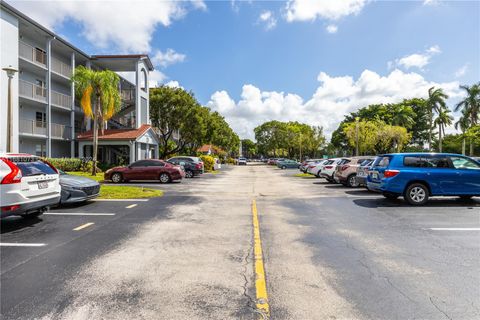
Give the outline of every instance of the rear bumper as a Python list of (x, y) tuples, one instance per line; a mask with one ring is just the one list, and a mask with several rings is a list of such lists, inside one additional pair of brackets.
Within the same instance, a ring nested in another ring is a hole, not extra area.
[(358, 176), (357, 174), (356, 178), (357, 182), (361, 185), (365, 185), (367, 184), (367, 180), (365, 176)]
[(60, 195), (54, 197), (37, 201), (33, 201), (28, 203), (20, 204), (18, 209), (13, 210), (4, 212), (3, 210), (1, 211), (0, 216), (2, 218), (9, 216), (26, 214), (32, 212), (38, 211), (42, 209), (46, 209), (51, 206), (57, 205), (60, 201)]

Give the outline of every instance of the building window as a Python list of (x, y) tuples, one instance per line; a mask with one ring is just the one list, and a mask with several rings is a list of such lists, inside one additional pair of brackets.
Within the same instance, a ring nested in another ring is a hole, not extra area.
[(147, 84), (148, 86), (147, 74), (144, 68), (142, 68), (141, 71), (140, 87), (143, 91), (147, 91), (146, 88)]
[(35, 82), (36, 86), (35, 87), (35, 93), (37, 96), (46, 97), (46, 89), (45, 82), (42, 80), (36, 79)]
[(35, 148), (35, 152), (36, 156), (45, 157), (46, 155), (46, 146), (43, 144), (36, 144)]
[(46, 113), (42, 112), (36, 112), (36, 127), (46, 128)]
[(40, 62), (38, 63), (46, 64), (46, 51), (45, 51), (40, 48), (36, 47), (35, 50), (35, 61)]

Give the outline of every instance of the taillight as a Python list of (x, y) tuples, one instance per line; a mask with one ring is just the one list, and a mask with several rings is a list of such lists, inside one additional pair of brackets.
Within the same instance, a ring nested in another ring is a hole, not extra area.
[(317, 166), (313, 165), (310, 165), (309, 168), (315, 168)]
[(395, 176), (399, 174), (401, 172), (398, 170), (385, 170), (384, 174), (384, 178), (390, 178)]
[(332, 166), (325, 166), (325, 169), (331, 169), (334, 167)]
[(340, 171), (342, 171), (346, 170), (349, 166), (350, 165), (343, 165), (340, 169)]
[(16, 164), (9, 160), (5, 158), (0, 158), (1, 161), (2, 159), (4, 163), (10, 168), (11, 172), (6, 175), (2, 180), (0, 184), (7, 184), (20, 183), (22, 178), (22, 174), (20, 170)]
[(58, 169), (53, 166), (52, 164), (45, 160), (42, 160), (43, 162), (49, 166), (53, 170), (58, 174)]
[(197, 163), (196, 166), (197, 169), (201, 169), (202, 167), (201, 163)]
[(7, 212), (16, 210), (20, 208), (20, 205), (9, 205), (11, 206), (7, 206), (1, 207), (1, 209), (3, 212)]

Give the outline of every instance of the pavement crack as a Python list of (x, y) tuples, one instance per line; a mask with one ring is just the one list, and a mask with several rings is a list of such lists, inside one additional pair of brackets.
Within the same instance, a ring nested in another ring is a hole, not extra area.
[(432, 297), (429, 297), (429, 299), (432, 305), (447, 318), (447, 319), (452, 320), (452, 319), (446, 312), (441, 309), (440, 308), (433, 300)]
[(255, 313), (257, 312), (256, 305), (256, 300), (250, 295), (249, 290), (249, 282), (247, 274), (248, 272), (248, 267), (251, 262), (251, 257), (253, 250), (253, 234), (251, 239), (249, 249), (248, 249), (246, 254), (243, 259), (243, 272), (240, 274), (242, 275), (244, 279), (244, 283), (242, 287), (244, 296), (247, 300), (248, 301), (246, 307), (251, 310)]

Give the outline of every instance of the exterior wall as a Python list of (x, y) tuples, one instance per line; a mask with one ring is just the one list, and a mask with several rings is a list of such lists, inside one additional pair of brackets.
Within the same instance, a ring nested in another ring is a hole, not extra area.
[(20, 137), (20, 141), (19, 152), (26, 153), (28, 153), (34, 155), (36, 154), (37, 146), (38, 145), (43, 145), (43, 149), (46, 150), (46, 139), (36, 138), (32, 138)]
[[(138, 128), (143, 124), (150, 124), (149, 111), (149, 76), (148, 67), (144, 61), (140, 60), (137, 64), (136, 77), (136, 128)], [(143, 108), (147, 110), (142, 110), (142, 97), (147, 103), (143, 102)], [(142, 119), (142, 114), (146, 114), (146, 119)], [(145, 87), (144, 90), (141, 88), (143, 83)], [(145, 122), (141, 121), (145, 120)]]
[(66, 157), (70, 157), (70, 142), (68, 141), (60, 141), (52, 140), (52, 150), (51, 157), (57, 158)]
[[(18, 70), (18, 50), (19, 46), (18, 41), (19, 37), (18, 24), (18, 19), (0, 8), (0, 37), (1, 41), (0, 56), (0, 67), (3, 68), (11, 65), (14, 68)], [(8, 93), (8, 78), (6, 72), (0, 69), (0, 114), (2, 115), (0, 118), (0, 151), (6, 152), (7, 138), (7, 131)], [(19, 124), (18, 109), (19, 105), (18, 94), (18, 72), (13, 78), (11, 83), (12, 89), (13, 123), (12, 122), (13, 136), (12, 146), (14, 152), (18, 152), (19, 148), (18, 132)]]

